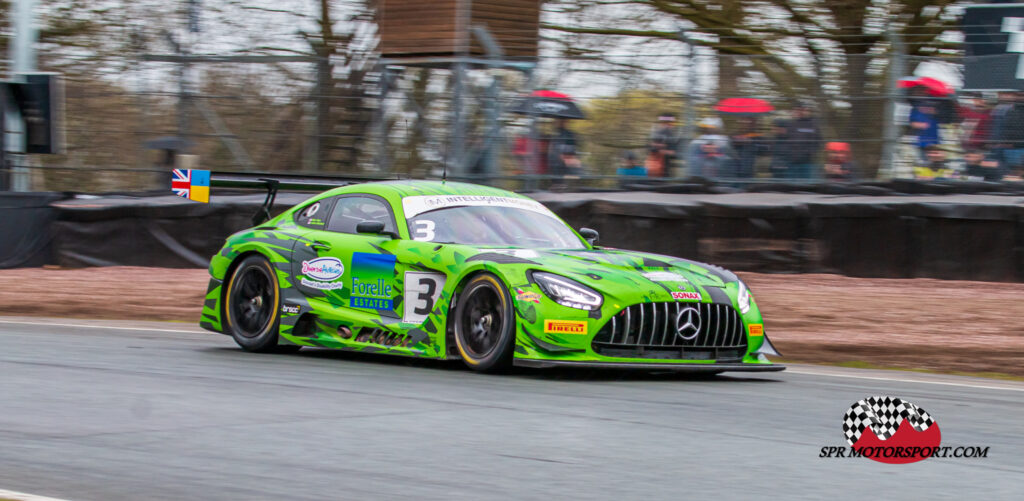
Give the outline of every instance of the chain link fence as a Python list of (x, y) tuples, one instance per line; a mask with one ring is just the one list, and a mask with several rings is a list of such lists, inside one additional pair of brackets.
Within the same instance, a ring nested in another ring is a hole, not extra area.
[[(62, 64), (66, 90), (66, 155), (17, 158), (29, 173), (31, 190), (120, 191), (164, 189), (171, 165), (223, 171), (331, 173), (380, 177), (439, 177), (443, 175), (521, 189), (615, 188), (638, 183), (678, 183), (700, 177), (731, 185), (778, 182), (835, 182), (900, 178), (1019, 180), (1024, 141), (1024, 117), (1006, 113), (1017, 97), (1009, 93), (953, 93), (962, 72), (957, 56), (909, 57), (894, 52), (790, 62), (799, 71), (784, 78), (762, 71), (769, 57), (721, 55), (709, 49), (678, 44), (679, 50), (639, 56), (613, 52), (545, 57), (504, 66), (469, 65), (460, 80), (452, 66), (399, 64), (369, 56), (354, 62), (304, 56), (210, 56), (192, 59), (136, 55), (111, 61), (118, 69), (99, 76)], [(575, 100), (587, 118), (569, 120), (515, 113), (523, 96), (539, 89), (557, 90)], [(918, 77), (930, 76), (950, 88), (930, 87)], [(729, 98), (744, 100), (739, 107), (726, 106)]]

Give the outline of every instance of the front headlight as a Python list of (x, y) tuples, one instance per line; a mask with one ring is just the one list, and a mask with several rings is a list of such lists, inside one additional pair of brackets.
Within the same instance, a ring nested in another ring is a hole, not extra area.
[(588, 311), (598, 309), (603, 303), (603, 298), (600, 293), (578, 282), (563, 276), (545, 272), (533, 272), (532, 277), (543, 292), (550, 298), (561, 305)]
[(750, 292), (744, 282), (738, 280), (738, 287), (737, 302), (741, 313), (744, 314), (748, 313), (750, 309), (750, 298), (751, 300)]

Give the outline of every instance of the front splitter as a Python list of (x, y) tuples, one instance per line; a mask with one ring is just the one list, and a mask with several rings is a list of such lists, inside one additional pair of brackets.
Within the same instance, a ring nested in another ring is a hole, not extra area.
[(634, 363), (600, 362), (568, 361), (525, 359), (514, 359), (513, 364), (519, 367), (542, 368), (571, 367), (599, 369), (642, 370), (672, 371), (702, 373), (733, 371), (756, 372), (772, 372), (785, 370), (786, 366), (779, 364), (755, 364), (733, 363), (700, 364), (678, 363)]

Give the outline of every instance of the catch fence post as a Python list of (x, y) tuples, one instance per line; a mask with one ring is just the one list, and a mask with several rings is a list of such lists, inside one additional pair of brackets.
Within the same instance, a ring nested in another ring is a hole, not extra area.
[(904, 49), (900, 35), (891, 24), (885, 35), (890, 41), (889, 67), (885, 84), (885, 111), (883, 115), (883, 146), (876, 178), (883, 179), (891, 179), (893, 175), (894, 159), (896, 147), (899, 141), (899, 132), (895, 118), (895, 114), (899, 97), (897, 86), (899, 78), (905, 74), (905, 64)]
[[(687, 49), (686, 57), (687, 81), (686, 91), (684, 97), (684, 136), (677, 154), (677, 163), (685, 163), (685, 153), (688, 149), (695, 135), (696, 121), (696, 115), (694, 95), (696, 84), (696, 73), (695, 46), (689, 37), (688, 32), (684, 29), (680, 29), (679, 34), (680, 40), (686, 45)], [(689, 165), (684, 167), (688, 169)]]
[(316, 131), (313, 141), (313, 170), (318, 172), (323, 170), (324, 153), (325, 149), (324, 145), (325, 139), (329, 132), (328, 127), (329, 122), (330, 104), (328, 100), (328, 93), (332, 90), (327, 87), (331, 79), (329, 59), (330, 51), (326, 50), (316, 61), (316, 83), (314, 92), (316, 93), (316, 123), (315, 127)]
[(388, 141), (389, 129), (387, 121), (387, 96), (391, 88), (392, 72), (385, 63), (380, 70), (380, 86), (378, 102), (378, 108), (376, 111), (376, 120), (378, 141), (376, 157), (379, 170), (385, 173), (390, 172), (390, 158), (388, 154), (389, 149)]

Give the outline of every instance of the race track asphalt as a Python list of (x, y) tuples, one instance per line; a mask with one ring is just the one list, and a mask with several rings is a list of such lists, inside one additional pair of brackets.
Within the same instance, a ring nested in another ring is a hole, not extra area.
[[(185, 324), (1, 318), (0, 323), (0, 489), (75, 500), (520, 499), (1018, 499), (1024, 483), (1024, 383), (894, 372), (795, 366), (783, 373), (724, 375), (710, 378), (580, 371), (523, 371), (501, 376), (477, 375), (453, 363), (424, 362), (315, 350), (289, 356), (242, 353), (228, 337), (204, 332)], [(990, 446), (987, 459), (933, 458), (910, 465), (887, 465), (862, 458), (819, 459), (820, 447), (845, 445), (840, 422), (852, 402), (873, 395), (902, 396), (927, 410), (939, 423), (944, 445)]]

